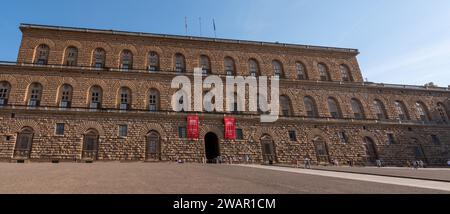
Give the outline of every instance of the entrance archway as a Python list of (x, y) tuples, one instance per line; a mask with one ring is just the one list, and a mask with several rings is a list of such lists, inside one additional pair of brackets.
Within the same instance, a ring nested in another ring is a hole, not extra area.
[(371, 138), (367, 137), (364, 137), (363, 140), (363, 142), (366, 154), (367, 161), (370, 163), (375, 163), (377, 159), (379, 159), (376, 147), (374, 142)]
[(33, 140), (33, 136), (34, 132), (32, 128), (26, 127), (25, 127), (18, 133), (15, 148), (14, 154), (14, 158), (24, 159), (28, 159), (30, 156), (31, 148)]
[(205, 152), (206, 158), (208, 163), (217, 163), (217, 159), (220, 155), (219, 139), (215, 133), (210, 132), (205, 135), (204, 143), (205, 141)]
[(98, 151), (99, 137), (98, 131), (94, 129), (89, 129), (84, 136), (83, 148), (82, 153), (82, 158), (85, 160), (97, 160)]
[(268, 164), (272, 164), (276, 162), (276, 157), (275, 146), (272, 137), (268, 135), (263, 135), (261, 138), (261, 146), (262, 150), (263, 158), (264, 163)]
[(161, 148), (160, 137), (159, 133), (158, 133), (154, 131), (151, 131), (147, 134), (146, 139), (146, 160), (149, 161), (157, 161), (161, 160)]

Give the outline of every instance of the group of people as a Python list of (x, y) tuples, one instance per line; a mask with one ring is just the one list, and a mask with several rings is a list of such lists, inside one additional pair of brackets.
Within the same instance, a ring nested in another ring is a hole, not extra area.
[(419, 168), (424, 168), (425, 166), (424, 167), (424, 162), (421, 160), (417, 160), (413, 161), (407, 161), (407, 166), (417, 170)]

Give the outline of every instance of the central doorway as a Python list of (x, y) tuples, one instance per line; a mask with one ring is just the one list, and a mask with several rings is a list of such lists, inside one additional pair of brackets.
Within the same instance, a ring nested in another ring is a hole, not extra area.
[(218, 158), (220, 155), (219, 140), (216, 134), (210, 132), (205, 135), (205, 140), (204, 138), (205, 144), (205, 152), (207, 163), (218, 163)]

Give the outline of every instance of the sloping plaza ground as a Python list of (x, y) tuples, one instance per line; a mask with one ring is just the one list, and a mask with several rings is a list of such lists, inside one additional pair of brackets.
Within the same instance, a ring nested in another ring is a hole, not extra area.
[[(253, 194), (264, 193), (398, 193), (404, 194), (429, 193), (450, 193), (450, 182), (446, 182), (403, 178), (396, 178), (385, 176), (365, 175), (342, 172), (333, 172), (321, 170), (310, 170), (280, 167), (253, 165), (212, 165), (165, 163), (138, 163), (97, 162), (89, 164), (71, 163), (27, 163), (23, 164), (7, 163), (0, 163), (0, 193), (137, 193), (162, 194), (169, 193), (179, 194), (198, 193), (216, 193), (220, 194), (243, 193)], [(450, 173), (448, 169), (426, 171), (421, 169), (418, 172), (429, 177), (445, 177)], [(397, 169), (401, 171), (410, 169)]]

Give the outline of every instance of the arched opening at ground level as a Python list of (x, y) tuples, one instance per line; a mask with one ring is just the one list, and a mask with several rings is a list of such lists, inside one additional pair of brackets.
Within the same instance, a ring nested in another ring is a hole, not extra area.
[(219, 139), (215, 133), (210, 132), (205, 135), (204, 143), (205, 141), (205, 154), (207, 163), (218, 163), (218, 158), (220, 155)]

